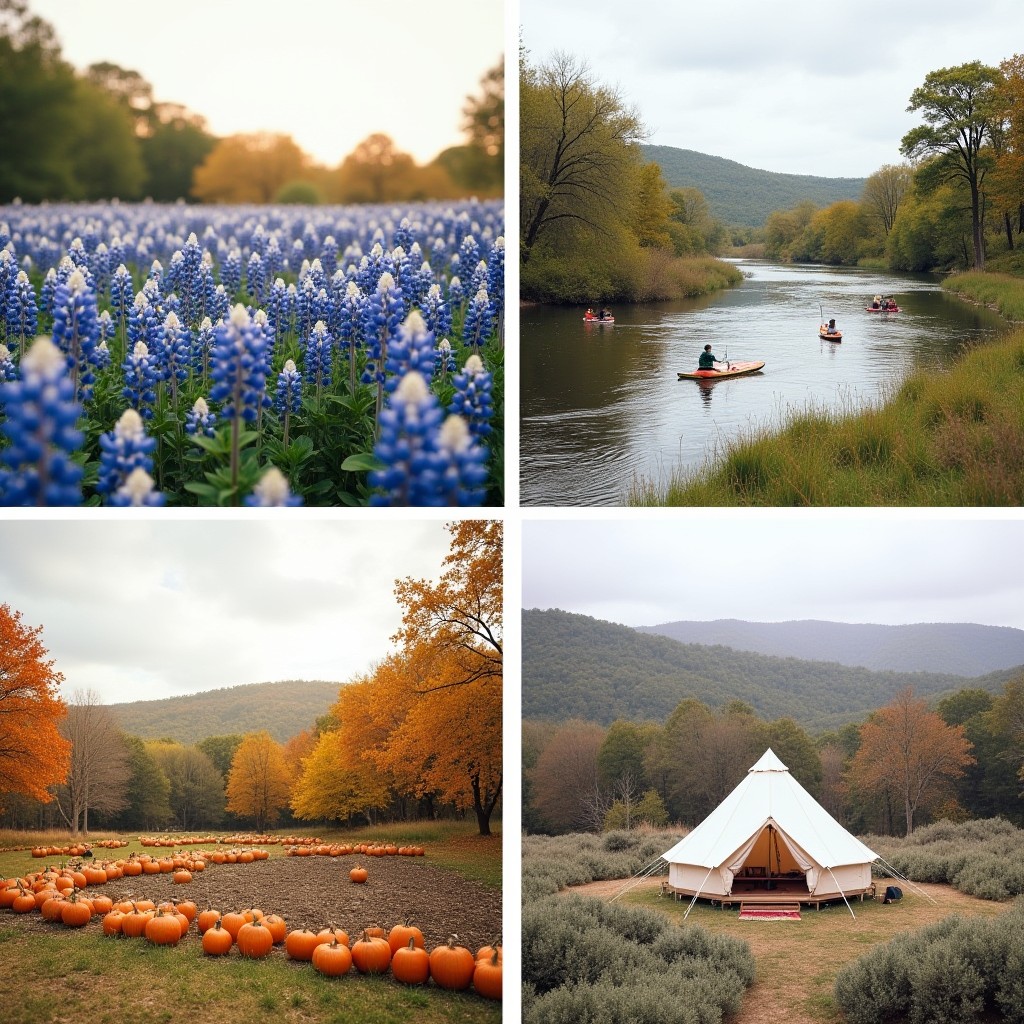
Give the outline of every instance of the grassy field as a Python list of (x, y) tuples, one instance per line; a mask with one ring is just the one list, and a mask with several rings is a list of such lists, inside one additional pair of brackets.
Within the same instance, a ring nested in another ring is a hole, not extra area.
[[(389, 979), (350, 975), (340, 979), (325, 979), (307, 964), (297, 964), (277, 955), (261, 961), (245, 961), (234, 952), (226, 958), (205, 958), (194, 930), (176, 947), (155, 947), (144, 941), (114, 940), (53, 926), (53, 932), (28, 931), (9, 911), (0, 912), (0, 972), (17, 981), (0, 1015), (7, 1024), (55, 1024), (66, 1021), (142, 1021), (169, 1022), (230, 1016), (244, 1021), (264, 1019), (271, 1013), (280, 1021), (379, 1024), (454, 1022), (493, 1024), (501, 1020), (501, 1006), (473, 994), (447, 993), (435, 987), (409, 988)], [(498, 889), (501, 884), (501, 834), (482, 838), (469, 823), (431, 822), (348, 830), (297, 830), (290, 835), (318, 835), (326, 841), (394, 840), (424, 845), (429, 864)], [(62, 858), (34, 859), (28, 851), (0, 853), (0, 876), (18, 876)], [(7, 832), (0, 832), (0, 849), (44, 842), (67, 844), (68, 835)], [(145, 849), (133, 835), (129, 846), (108, 853), (115, 859)], [(284, 855), (281, 846), (266, 846), (272, 857)], [(97, 832), (89, 837), (94, 841), (111, 835)], [(108, 856), (107, 851), (95, 850), (97, 860)]]
[[(804, 908), (800, 921), (739, 921), (737, 909), (720, 910), (698, 902), (686, 921), (713, 932), (721, 932), (749, 942), (757, 967), (756, 980), (744, 997), (742, 1009), (732, 1024), (841, 1024), (842, 1018), (831, 995), (838, 970), (877, 944), (887, 942), (898, 933), (916, 930), (953, 914), (990, 916), (1004, 912), (1010, 904), (975, 899), (942, 885), (919, 885), (936, 903), (900, 882), (905, 895), (901, 902), (887, 906), (878, 901), (853, 902), (855, 921), (843, 903), (816, 910)], [(658, 882), (622, 896), (624, 902), (659, 911), (681, 925), (689, 902), (660, 897)]]

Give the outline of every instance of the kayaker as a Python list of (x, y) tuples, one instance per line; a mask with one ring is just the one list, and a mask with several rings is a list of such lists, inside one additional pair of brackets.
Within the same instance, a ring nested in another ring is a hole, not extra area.
[[(703, 351), (699, 356), (698, 369), (703, 370), (712, 370), (716, 369), (715, 364), (718, 361), (712, 352), (712, 345), (706, 344)], [(727, 363), (727, 369), (729, 364)]]
[(834, 318), (829, 320), (826, 334), (834, 334), (838, 333), (836, 326), (836, 322)]
[(612, 315), (610, 310), (604, 307), (602, 307), (600, 311), (599, 319), (603, 320), (610, 319)]

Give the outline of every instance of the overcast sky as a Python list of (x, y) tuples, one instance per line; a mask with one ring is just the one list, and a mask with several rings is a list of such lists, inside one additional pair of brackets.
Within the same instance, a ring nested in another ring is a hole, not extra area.
[(401, 624), (401, 611), (392, 594), (396, 578), (438, 578), (451, 540), (442, 523), (402, 520), (379, 523), (327, 520), (282, 523), (262, 521), (5, 521), (0, 524), (0, 601), (21, 612), (23, 625), (43, 627), (41, 640), (64, 678), (65, 696), (80, 688), (97, 690), (104, 703), (159, 698), (230, 685), (290, 679), (350, 680), (393, 650), (389, 639)]
[(504, 53), (504, 7), (500, 0), (392, 0), (383, 5), (356, 0), (176, 0), (172, 4), (147, 5), (131, 0), (29, 0), (30, 9), (56, 27), (65, 59), (79, 69), (105, 60), (139, 72), (153, 85), (156, 100), (181, 103), (207, 118), (209, 129), (218, 136), (263, 130), (290, 134), (304, 150), (325, 165), (335, 166), (363, 139), (376, 131), (390, 135), (399, 149), (426, 163), (447, 147), (464, 142), (461, 125), (465, 96), (479, 93), (479, 81)]
[(899, 145), (903, 135), (922, 120), (906, 111), (910, 96), (929, 72), (974, 61), (996, 65), (1024, 47), (1024, 4), (1019, 0), (792, 0), (781, 3), (750, 0), (672, 3), (661, 0), (520, 0), (523, 38), (535, 64), (558, 50), (586, 59), (596, 80), (618, 89), (638, 109), (650, 132), (649, 143), (694, 150), (772, 171), (825, 176), (868, 176), (884, 164), (900, 162)]
[(634, 518), (628, 521), (528, 521), (523, 524), (523, 607), (557, 608), (631, 626), (654, 625), (671, 621), (731, 618), (767, 622), (808, 619), (869, 623), (965, 622), (1024, 628), (1024, 520), (951, 520), (871, 517), (779, 518), (761, 512), (755, 516), (689, 516), (671, 521)]

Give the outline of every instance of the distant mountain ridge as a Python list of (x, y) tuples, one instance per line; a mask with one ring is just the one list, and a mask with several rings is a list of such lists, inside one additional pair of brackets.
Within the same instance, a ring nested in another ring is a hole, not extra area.
[(682, 699), (695, 698), (717, 709), (736, 699), (747, 703), (768, 720), (788, 716), (814, 733), (861, 721), (909, 685), (918, 696), (931, 700), (970, 686), (998, 693), (1022, 668), (1012, 668), (969, 678), (945, 673), (881, 672), (829, 662), (776, 657), (716, 646), (683, 643), (666, 637), (560, 610), (524, 610), (522, 618), (522, 717), (558, 722), (577, 717), (607, 725), (619, 717), (640, 721), (663, 722)]
[(304, 729), (312, 728), (317, 718), (326, 713), (335, 702), (342, 684), (335, 681), (288, 680), (234, 686), (155, 700), (146, 700), (110, 705), (125, 732), (146, 739), (171, 738), (190, 745), (210, 736), (267, 730), (278, 742), (283, 742)]
[(713, 216), (732, 226), (761, 227), (773, 211), (790, 209), (807, 199), (821, 208), (843, 200), (860, 200), (866, 178), (834, 178), (773, 172), (752, 168), (728, 159), (670, 146), (644, 145), (640, 147), (646, 161), (658, 163), (670, 188), (694, 187), (703, 192)]
[(771, 623), (724, 619), (703, 622), (685, 620), (638, 628), (642, 632), (666, 636), (683, 643), (726, 646), (738, 650), (776, 656), (833, 662), (880, 671), (935, 672), (972, 677), (1024, 664), (1024, 630), (967, 623), (921, 623), (901, 625), (856, 624), (814, 620), (797, 620)]

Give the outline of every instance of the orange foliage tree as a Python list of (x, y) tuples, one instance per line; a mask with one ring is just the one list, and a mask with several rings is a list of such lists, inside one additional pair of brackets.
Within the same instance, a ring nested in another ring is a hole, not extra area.
[(282, 187), (302, 177), (310, 168), (311, 160), (288, 135), (264, 133), (232, 135), (219, 141), (203, 162), (194, 172), (192, 193), (205, 202), (243, 203), (270, 203)]
[(262, 830), (277, 817), (277, 812), (288, 805), (292, 780), (283, 749), (266, 731), (247, 734), (235, 753), (228, 776), (226, 790), (227, 802), (226, 809), (241, 816), (254, 818), (256, 830)]
[(20, 613), (3, 604), (0, 608), (0, 798), (6, 793), (21, 793), (46, 803), (53, 799), (48, 787), (64, 781), (69, 768), (71, 744), (59, 733), (58, 724), (68, 710), (58, 691), (64, 676), (55, 671), (39, 638), (42, 628), (22, 625)]
[(852, 783), (866, 792), (889, 792), (899, 797), (904, 807), (907, 836), (913, 831), (914, 816), (918, 808), (942, 795), (948, 782), (963, 775), (964, 768), (976, 761), (970, 753), (972, 744), (965, 738), (963, 726), (950, 727), (936, 712), (928, 710), (926, 702), (914, 698), (912, 689), (907, 688), (889, 705), (878, 710), (861, 728), (861, 745), (851, 764), (849, 773)]

